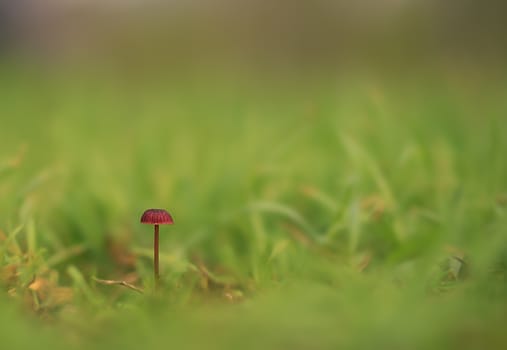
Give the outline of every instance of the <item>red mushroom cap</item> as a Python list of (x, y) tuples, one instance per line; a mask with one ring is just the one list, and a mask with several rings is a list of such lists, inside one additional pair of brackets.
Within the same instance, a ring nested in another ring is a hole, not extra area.
[(147, 209), (143, 214), (140, 221), (144, 224), (151, 224), (155, 225), (166, 224), (174, 224), (173, 220), (171, 216), (166, 210), (162, 209)]

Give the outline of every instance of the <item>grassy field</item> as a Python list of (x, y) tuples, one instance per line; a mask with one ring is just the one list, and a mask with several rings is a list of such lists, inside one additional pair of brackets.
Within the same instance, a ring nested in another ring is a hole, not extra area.
[[(94, 349), (184, 348), (207, 349), (333, 349), (342, 348), (409, 349), (485, 349), (507, 347), (507, 86), (503, 80), (471, 80), (449, 77), (388, 81), (353, 77), (264, 79), (220, 78), (210, 75), (200, 79), (124, 80), (98, 74), (76, 77), (63, 74), (31, 74), (3, 68), (0, 84), (0, 218), (1, 348)], [(161, 226), (161, 257), (162, 289), (155, 291), (152, 268), (152, 228), (138, 223), (143, 210), (153, 207), (167, 208), (175, 218), (175, 226)], [(143, 294), (121, 286), (104, 285), (95, 279), (124, 280), (144, 289)]]

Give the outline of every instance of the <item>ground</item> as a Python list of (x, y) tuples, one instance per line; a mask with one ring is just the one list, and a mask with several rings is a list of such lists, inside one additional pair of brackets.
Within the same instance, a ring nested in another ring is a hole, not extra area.
[[(146, 347), (230, 349), (334, 349), (338, 348), (435, 349), (498, 348), (507, 344), (504, 325), (507, 320), (507, 162), (507, 85), (499, 78), (466, 79), (461, 75), (424, 75), (386, 79), (353, 75), (299, 77), (217, 76), (145, 79), (81, 73), (32, 73), (18, 69), (3, 70), (1, 88), (0, 169), (1, 348), (133, 348)], [(161, 227), (161, 288), (155, 290), (152, 267), (152, 228), (139, 223), (143, 210), (153, 207), (166, 208), (174, 217), (175, 225)], [(106, 285), (99, 280), (125, 281), (141, 289), (143, 293), (120, 285)]]

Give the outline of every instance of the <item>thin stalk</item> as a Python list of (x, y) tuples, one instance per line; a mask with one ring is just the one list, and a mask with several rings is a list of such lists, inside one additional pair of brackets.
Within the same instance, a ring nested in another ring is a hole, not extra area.
[(160, 278), (159, 271), (159, 225), (155, 225), (154, 228), (154, 271), (155, 283), (158, 288), (159, 285)]

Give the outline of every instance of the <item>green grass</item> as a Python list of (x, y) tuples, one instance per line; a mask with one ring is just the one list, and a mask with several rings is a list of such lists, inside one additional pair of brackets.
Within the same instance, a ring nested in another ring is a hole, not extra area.
[[(359, 78), (266, 80), (237, 78), (142, 81), (119, 81), (110, 76), (70, 77), (63, 75), (9, 73), (5, 68), (0, 83), (0, 180), (1, 348), (95, 348), (100, 349), (152, 347), (211, 349), (311, 349), (337, 348), (436, 349), (498, 348), (506, 345), (507, 297), (507, 86), (501, 81), (469, 81), (445, 78), (419, 79), (414, 83)], [(154, 292), (151, 261), (152, 229), (139, 223), (141, 212), (150, 207), (164, 207), (173, 214), (176, 225), (161, 227), (161, 266), (163, 289)], [(144, 289), (144, 295), (120, 286), (103, 286), (93, 278), (127, 280)]]

